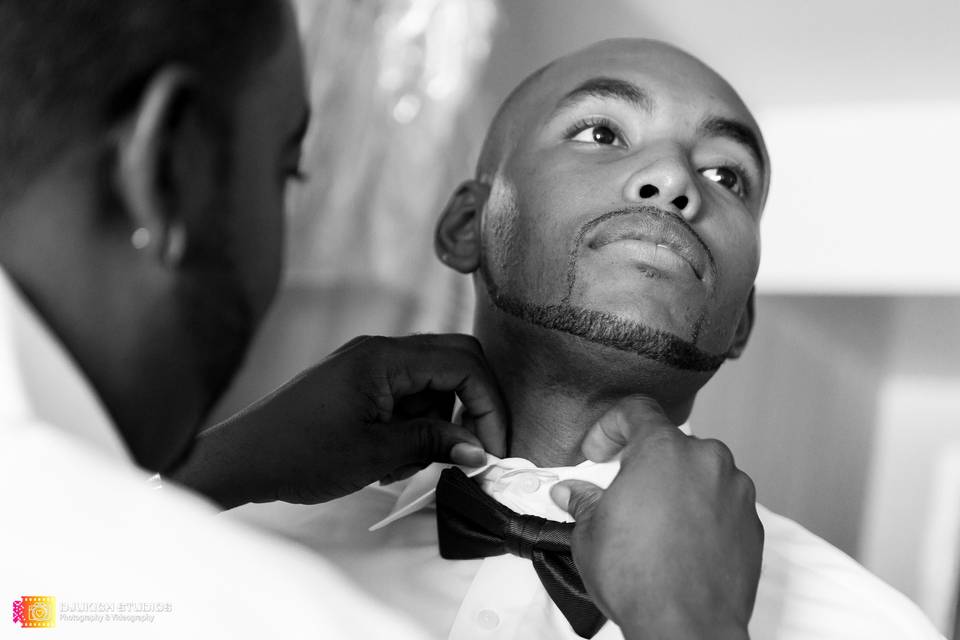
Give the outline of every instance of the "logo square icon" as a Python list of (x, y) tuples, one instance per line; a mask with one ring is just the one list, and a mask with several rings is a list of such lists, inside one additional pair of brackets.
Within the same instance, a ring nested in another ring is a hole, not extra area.
[(56, 626), (56, 598), (52, 596), (23, 596), (21, 600), (13, 601), (13, 623), (20, 623), (21, 628), (51, 628)]

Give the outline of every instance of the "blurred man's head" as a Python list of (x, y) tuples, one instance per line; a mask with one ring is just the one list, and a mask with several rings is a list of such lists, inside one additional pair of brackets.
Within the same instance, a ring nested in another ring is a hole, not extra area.
[[(103, 396), (110, 396), (111, 367), (123, 367), (123, 362), (98, 362), (119, 343), (156, 366), (158, 383), (179, 371), (186, 396), (196, 395), (196, 413), (205, 411), (227, 383), (278, 286), (282, 259), (283, 200), (286, 181), (298, 172), (300, 143), (308, 115), (300, 50), (292, 10), (286, 0), (0, 0), (0, 122), (0, 259), (86, 369)], [(106, 400), (139, 461), (158, 467), (182, 448), (196, 424), (168, 433), (130, 430), (121, 400), (113, 406)], [(102, 314), (103, 343), (95, 344), (80, 328), (92, 314)], [(133, 382), (125, 396), (143, 395)], [(73, 281), (70, 291), (57, 283)]]
[(752, 292), (759, 261), (759, 223), (768, 183), (768, 159), (757, 124), (732, 88), (702, 62), (664, 43), (640, 40), (606, 41), (556, 61), (531, 76), (512, 93), (494, 119), (480, 159), (476, 179), (460, 186), (438, 227), (437, 250), (444, 261), (457, 270), (477, 273), (477, 334), (553, 342), (598, 354), (614, 368), (640, 360), (640, 369), (662, 372), (695, 391), (726, 358), (740, 354), (752, 325)]

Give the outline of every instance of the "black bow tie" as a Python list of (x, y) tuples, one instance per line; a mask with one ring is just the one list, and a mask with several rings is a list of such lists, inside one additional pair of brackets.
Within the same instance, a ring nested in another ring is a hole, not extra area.
[(515, 513), (486, 494), (458, 468), (448, 468), (443, 471), (436, 490), (437, 517), (440, 555), (448, 559), (468, 559), (500, 555), (509, 553), (530, 559), (544, 587), (579, 636), (590, 639), (607, 621), (587, 593), (572, 558), (570, 544), (573, 525)]

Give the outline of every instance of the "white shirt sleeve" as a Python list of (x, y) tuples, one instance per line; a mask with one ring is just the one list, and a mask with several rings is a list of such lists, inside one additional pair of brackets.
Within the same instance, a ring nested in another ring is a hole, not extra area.
[[(64, 637), (119, 638), (357, 638), (421, 638), (424, 634), (400, 613), (388, 611), (354, 586), (351, 581), (316, 554), (219, 517), (208, 504), (174, 487), (153, 491), (134, 469), (124, 468), (62, 432), (36, 423), (20, 428), (5, 424), (0, 437), (0, 500), (5, 512), (0, 530), (0, 594), (5, 608), (21, 596), (54, 595), (59, 607), (57, 629)], [(140, 602), (161, 603), (170, 610), (154, 611), (152, 621), (75, 621), (66, 609), (100, 603), (101, 608)], [(12, 629), (8, 608), (2, 626)]]
[(794, 522), (758, 505), (758, 512), (765, 529), (764, 557), (758, 592), (750, 627), (751, 637), (759, 639), (768, 637), (780, 640), (944, 640), (933, 625), (913, 602), (874, 576), (850, 557)]

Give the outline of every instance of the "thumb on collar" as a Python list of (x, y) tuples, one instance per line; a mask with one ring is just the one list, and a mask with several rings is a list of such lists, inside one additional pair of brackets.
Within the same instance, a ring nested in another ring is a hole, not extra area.
[(600, 487), (593, 483), (581, 480), (567, 480), (558, 483), (551, 488), (550, 495), (556, 505), (568, 513), (578, 522), (589, 520), (604, 492)]

